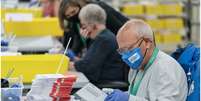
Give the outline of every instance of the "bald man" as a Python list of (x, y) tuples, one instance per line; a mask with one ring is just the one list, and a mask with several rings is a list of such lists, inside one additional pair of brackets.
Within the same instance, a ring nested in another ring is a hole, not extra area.
[(130, 20), (120, 29), (117, 35), (117, 40), (119, 47), (118, 51), (121, 55), (123, 61), (131, 68), (129, 74), (129, 82), (130, 84), (128, 93), (125, 93), (119, 90), (115, 90), (110, 94), (106, 97), (105, 101), (185, 101), (187, 96), (187, 82), (186, 78), (185, 73), (179, 63), (171, 57), (157, 48), (154, 43), (154, 39), (152, 30), (148, 24), (141, 20)]

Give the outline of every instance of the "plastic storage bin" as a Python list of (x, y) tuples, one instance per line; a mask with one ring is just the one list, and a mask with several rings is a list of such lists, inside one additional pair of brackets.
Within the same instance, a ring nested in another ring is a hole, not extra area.
[(21, 101), (22, 99), (23, 90), (24, 86), (23, 87), (22, 79), (20, 78), (10, 78), (8, 79), (9, 83), (9, 88), (1, 88), (1, 101)]

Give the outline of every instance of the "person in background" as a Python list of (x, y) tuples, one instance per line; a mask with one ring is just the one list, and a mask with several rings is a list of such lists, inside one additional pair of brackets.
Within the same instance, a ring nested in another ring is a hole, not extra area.
[(35, 8), (40, 7), (42, 8), (42, 16), (45, 17), (57, 17), (58, 15), (59, 8), (61, 0), (31, 0), (29, 4), (30, 9), (31, 7)]
[(58, 15), (59, 7), (61, 0), (41, 0), (41, 4), (43, 11), (43, 16), (46, 17), (57, 17)]
[[(105, 3), (101, 1), (89, 0), (62, 0), (60, 5), (59, 12), (59, 19), (61, 28), (64, 30), (64, 36), (63, 45), (65, 48), (70, 37), (73, 39), (70, 45), (70, 49), (72, 49), (75, 54), (82, 52), (81, 50), (85, 47), (89, 47), (91, 42), (92, 41), (87, 40), (84, 38), (80, 36), (80, 22), (78, 16), (81, 8), (88, 4), (93, 3), (98, 5), (102, 7), (105, 11), (107, 15), (106, 22), (106, 27), (110, 30), (115, 34), (116, 34), (119, 29), (119, 28), (129, 19)], [(85, 31), (83, 32), (88, 32), (86, 31)]]
[(83, 31), (88, 30), (84, 34), (80, 34), (82, 35), (89, 38), (94, 40), (94, 42), (92, 43), (87, 51), (85, 56), (78, 61), (74, 62), (75, 63), (71, 62), (70, 68), (74, 68), (78, 71), (84, 73), (89, 80), (93, 83), (97, 83), (105, 81), (122, 81), (124, 80), (123, 69), (124, 64), (121, 60), (120, 56), (116, 50), (118, 47), (116, 39), (114, 33), (113, 33), (105, 27), (106, 21), (106, 14), (104, 10), (99, 6), (95, 4), (89, 4), (84, 7), (81, 10), (79, 14), (80, 21), (81, 25), (81, 33), (83, 33)]
[(105, 101), (185, 101), (187, 96), (187, 82), (185, 73), (182, 67), (172, 57), (161, 51), (155, 46), (153, 41), (154, 39), (152, 30), (148, 24), (141, 20), (130, 20), (120, 29), (117, 35), (117, 40), (119, 47), (118, 51), (121, 55), (123, 61), (131, 68), (129, 74), (129, 82), (130, 84), (128, 93), (123, 92), (119, 90), (115, 90), (110, 94), (106, 97)]

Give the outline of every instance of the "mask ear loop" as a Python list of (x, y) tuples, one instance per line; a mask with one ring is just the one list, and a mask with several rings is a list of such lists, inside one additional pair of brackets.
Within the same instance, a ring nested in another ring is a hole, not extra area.
[[(142, 65), (143, 62), (147, 53), (148, 49), (147, 47), (144, 55), (143, 58), (141, 65)], [(142, 66), (141, 67), (142, 69)]]
[[(146, 48), (145, 53), (143, 57), (142, 63), (144, 60), (146, 55), (149, 48)], [(139, 45), (140, 46), (142, 44), (143, 40), (142, 40)]]
[[(144, 53), (143, 59), (143, 61), (145, 57), (149, 48), (146, 48), (145, 55)], [(140, 46), (142, 43), (144, 39), (140, 42), (140, 43), (138, 47), (140, 47)], [(154, 40), (154, 45), (156, 45), (155, 40), (155, 36), (153, 40)], [(154, 37), (154, 34), (153, 35)]]
[(142, 39), (139, 45), (137, 46), (140, 47), (144, 39), (142, 37)]
[(155, 35), (154, 31), (153, 33), (153, 38), (154, 44), (156, 47)]
[(143, 61), (145, 57), (149, 48), (146, 48), (145, 55), (144, 53), (143, 59)]

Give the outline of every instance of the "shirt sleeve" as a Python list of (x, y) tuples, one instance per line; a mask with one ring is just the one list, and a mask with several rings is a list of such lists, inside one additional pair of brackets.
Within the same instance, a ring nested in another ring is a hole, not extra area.
[(149, 101), (146, 99), (141, 97), (130, 95), (129, 97), (129, 101)]
[(84, 73), (84, 74), (90, 79), (88, 80), (97, 81), (100, 75), (102, 67), (103, 66), (105, 61), (106, 61), (109, 54), (113, 51), (115, 47), (113, 45), (111, 41), (106, 38), (99, 38), (97, 39), (96, 39), (85, 55), (82, 60), (75, 62), (75, 66), (76, 70)]

